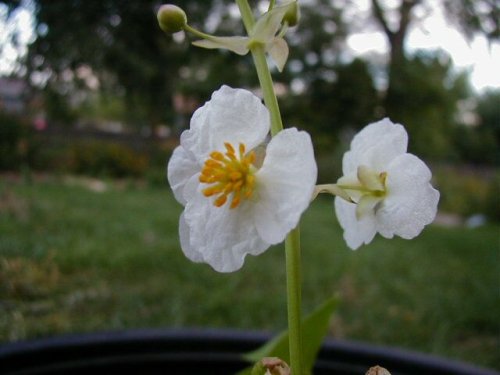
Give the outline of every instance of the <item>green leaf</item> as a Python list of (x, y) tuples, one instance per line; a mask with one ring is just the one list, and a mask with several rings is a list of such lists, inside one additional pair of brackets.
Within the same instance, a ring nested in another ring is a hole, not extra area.
[[(301, 328), (302, 334), (302, 351), (304, 368), (311, 372), (318, 353), (329, 326), (330, 319), (339, 302), (338, 298), (333, 297), (325, 302), (309, 315), (303, 319)], [(242, 356), (247, 360), (254, 363), (265, 357), (277, 357), (290, 364), (289, 352), (288, 331), (284, 331), (258, 349)], [(246, 375), (251, 373), (251, 369), (238, 373), (238, 375)]]

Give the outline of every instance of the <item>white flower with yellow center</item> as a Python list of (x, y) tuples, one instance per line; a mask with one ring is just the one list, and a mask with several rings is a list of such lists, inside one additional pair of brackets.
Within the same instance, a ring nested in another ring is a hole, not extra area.
[(174, 151), (168, 165), (168, 179), (176, 198), (185, 208), (180, 218), (179, 230), (182, 250), (189, 259), (196, 262), (206, 262), (219, 272), (232, 272), (242, 267), (246, 254), (257, 255), (265, 251), (270, 245), (282, 242), (289, 231), (297, 225), (301, 215), (308, 206), (316, 183), (317, 170), (311, 140), (308, 134), (293, 128), (282, 130), (264, 147), (270, 128), (269, 112), (257, 97), (248, 91), (224, 86), (212, 94), (212, 99), (195, 112), (191, 120), (190, 128), (182, 133), (180, 144)]
[(337, 181), (337, 187), (343, 190), (353, 202), (349, 202), (339, 196), (335, 198), (335, 208), (338, 220), (344, 231), (344, 237), (349, 247), (355, 249), (371, 241), (377, 232), (388, 239), (396, 235), (409, 240), (418, 235), (426, 225), (434, 220), (440, 193), (430, 185), (431, 172), (424, 162), (412, 154), (407, 153), (408, 136), (402, 125), (392, 123), (388, 118), (368, 125), (357, 134), (352, 141), (350, 150), (344, 155), (342, 168), (344, 176)]

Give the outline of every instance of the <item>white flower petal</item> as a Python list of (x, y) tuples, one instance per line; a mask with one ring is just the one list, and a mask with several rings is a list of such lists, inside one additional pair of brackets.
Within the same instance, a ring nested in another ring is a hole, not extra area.
[(280, 132), (269, 142), (263, 166), (256, 174), (256, 198), (251, 202), (255, 204), (253, 215), (259, 235), (267, 242), (274, 244), (283, 241), (289, 231), (296, 227), (302, 214), (309, 204), (314, 190), (317, 176), (317, 170), (312, 143), (309, 134), (291, 127)]
[(203, 254), (198, 251), (193, 247), (191, 246), (190, 241), (190, 229), (186, 222), (184, 217), (184, 213), (182, 213), (179, 220), (179, 232), (181, 247), (186, 257), (192, 261), (198, 263), (203, 262)]
[(432, 222), (436, 216), (439, 197), (439, 192), (432, 187), (430, 183), (431, 173), (425, 163), (415, 156), (411, 154), (405, 154), (398, 157), (388, 166), (386, 183), (387, 185), (387, 196), (380, 209), (376, 212), (377, 224), (377, 230), (385, 237), (391, 238), (394, 234), (403, 238), (410, 239), (416, 236), (423, 230), (424, 226)]
[(248, 150), (255, 147), (265, 139), (270, 127), (269, 113), (266, 107), (262, 104), (260, 99), (247, 90), (241, 89), (234, 89), (227, 86), (223, 86), (218, 90), (214, 92), (210, 101), (196, 111), (192, 117), (189, 130), (184, 131), (181, 137), (181, 145), (191, 152), (196, 158), (199, 164), (203, 164), (211, 151), (218, 150), (225, 150), (223, 142), (228, 142), (235, 146), (243, 142)]
[(343, 173), (346, 175), (356, 171), (359, 165), (364, 165), (377, 171), (383, 172), (388, 163), (397, 156), (405, 153), (407, 149), (408, 137), (406, 131), (402, 125), (392, 123), (388, 118), (384, 118), (383, 120), (370, 124), (361, 130), (352, 140), (350, 150), (344, 155), (343, 162)]
[(335, 212), (340, 225), (344, 230), (343, 236), (348, 246), (353, 250), (355, 250), (364, 244), (367, 244), (372, 241), (376, 233), (376, 224), (373, 212), (368, 213), (359, 220), (356, 217), (356, 204), (347, 202), (341, 198), (337, 197), (335, 199)]
[[(254, 217), (248, 214), (249, 209), (245, 207), (250, 202), (244, 202), (236, 209), (230, 209), (228, 204), (218, 208), (213, 205), (211, 200), (198, 193), (187, 204), (184, 213), (184, 217), (189, 229), (189, 246), (183, 249), (186, 254), (193, 254), (195, 248), (195, 253), (199, 253), (203, 260), (219, 272), (233, 272), (242, 267), (246, 254), (257, 255), (265, 251), (270, 245), (261, 239), (253, 223)], [(195, 255), (191, 257), (198, 259)]]
[(188, 153), (182, 146), (178, 146), (174, 151), (168, 163), (167, 170), (167, 177), (175, 197), (180, 204), (185, 205), (186, 201), (184, 197), (184, 188), (188, 180), (200, 171), (200, 167), (194, 158), (192, 154)]
[(236, 36), (224, 37), (216, 37), (212, 36), (210, 40), (206, 39), (194, 41), (192, 44), (199, 47), (210, 49), (226, 49), (231, 51), (239, 55), (244, 55), (249, 52), (248, 45), (249, 37), (240, 37)]

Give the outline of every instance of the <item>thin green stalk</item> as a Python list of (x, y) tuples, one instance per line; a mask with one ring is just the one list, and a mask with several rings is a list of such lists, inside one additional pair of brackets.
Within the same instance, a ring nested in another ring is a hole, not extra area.
[(287, 281), (287, 296), (288, 318), (289, 346), (291, 373), (293, 374), (302, 375), (302, 348), (301, 325), (301, 261), (300, 238), (300, 230), (298, 226), (288, 234), (285, 242)]
[[(264, 102), (270, 113), (271, 117), (271, 133), (273, 136), (283, 129), (280, 111), (276, 96), (274, 92), (274, 88), (272, 78), (267, 64), (264, 47), (261, 43), (252, 43), (250, 48), (256, 69), (261, 88), (263, 92)], [(247, 32), (250, 35), (255, 22), (252, 12), (247, 0), (235, 0), (238, 6)]]
[[(302, 364), (301, 312), (301, 273), (300, 250), (300, 229), (297, 227), (288, 234), (285, 242), (287, 286), (288, 323), (290, 364), (293, 375), (303, 375)], [(263, 93), (264, 102), (270, 113), (271, 121), (271, 133), (273, 136), (283, 129), (280, 111), (274, 89), (272, 78), (267, 64), (264, 45), (260, 43), (251, 43), (250, 48), (256, 68), (261, 88)], [(238, 6), (247, 32), (250, 35), (255, 22), (252, 12), (247, 0), (235, 0)]]
[(250, 49), (256, 68), (264, 99), (264, 102), (270, 113), (271, 119), (271, 133), (273, 136), (283, 129), (283, 126), (279, 107), (275, 93), (272, 78), (266, 60), (264, 48), (262, 44), (253, 44)]
[(236, 0), (236, 2), (239, 8), (240, 12), (247, 34), (251, 35), (250, 34), (255, 22), (252, 11), (249, 5), (247, 0)]

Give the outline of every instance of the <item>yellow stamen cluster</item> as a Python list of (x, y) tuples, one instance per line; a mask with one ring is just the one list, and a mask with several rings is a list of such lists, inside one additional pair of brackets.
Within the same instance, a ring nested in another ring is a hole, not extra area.
[(203, 194), (207, 197), (216, 196), (214, 203), (215, 207), (220, 207), (225, 204), (231, 194), (231, 199), (230, 208), (232, 209), (236, 207), (240, 204), (242, 199), (247, 199), (251, 197), (253, 193), (255, 182), (254, 169), (253, 164), (255, 160), (255, 153), (252, 151), (246, 154), (244, 144), (239, 143), (239, 155), (237, 156), (234, 147), (229, 143), (225, 143), (226, 152), (213, 151), (205, 162), (200, 174), (199, 181), (211, 185), (203, 190)]

